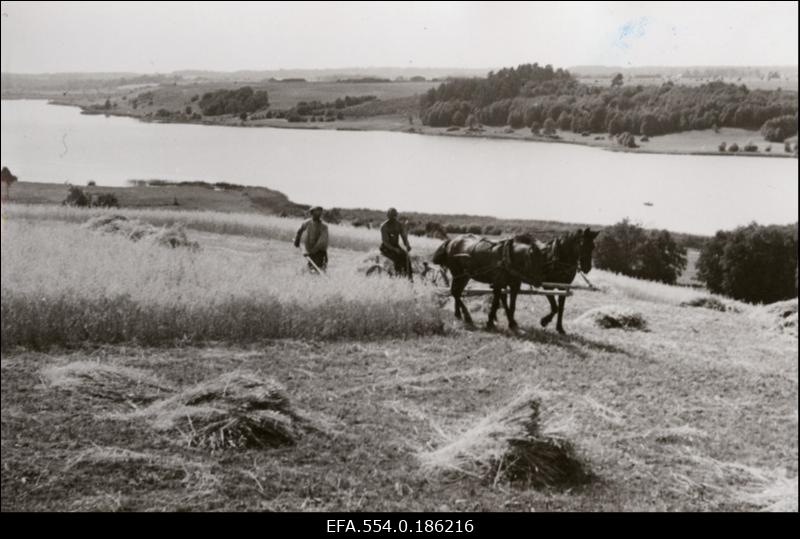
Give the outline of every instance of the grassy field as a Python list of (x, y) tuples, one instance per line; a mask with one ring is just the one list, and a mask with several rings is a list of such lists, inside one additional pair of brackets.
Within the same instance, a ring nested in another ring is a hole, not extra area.
[[(103, 235), (80, 225), (96, 212), (25, 206), (7, 208), (2, 233), (2, 510), (538, 510), (797, 510), (798, 453), (796, 300), (774, 307), (755, 307), (716, 297), (723, 310), (684, 306), (705, 293), (635, 280), (595, 270), (589, 276), (603, 291), (577, 294), (567, 301), (564, 337), (537, 324), (547, 309), (545, 299), (522, 297), (518, 307), (519, 332), (493, 331), (466, 328), (452, 318), (451, 303), (441, 309), (424, 286), (360, 276), (361, 245), (375, 242), (378, 232), (344, 227), (335, 231), (344, 240), (332, 250), (330, 280), (305, 275), (302, 259), (285, 239), (297, 221), (252, 216), (252, 223), (231, 228), (236, 215), (181, 211), (193, 224), (186, 232), (200, 249), (173, 249), (116, 235)], [(555, 482), (545, 486), (519, 482), (501, 466), (519, 464), (501, 455), (500, 467), (485, 458), (500, 433), (533, 398), (538, 405), (542, 435), (570, 446), (587, 474), (579, 484)], [(216, 400), (220, 392), (245, 403), (272, 398), (282, 409), (270, 416), (291, 433), (292, 443), (253, 447), (245, 438), (205, 437), (207, 414), (235, 414)], [(623, 311), (635, 313), (645, 325), (637, 329), (606, 329), (593, 323), (599, 312), (611, 316)], [(126, 215), (161, 226), (168, 224), (167, 211), (126, 210)], [(485, 320), (485, 304), (477, 298), (468, 302), (479, 324)], [(781, 323), (794, 308), (794, 328)]]

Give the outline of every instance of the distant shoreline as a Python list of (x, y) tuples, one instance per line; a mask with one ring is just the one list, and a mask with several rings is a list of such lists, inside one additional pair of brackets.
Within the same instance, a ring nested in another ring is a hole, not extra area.
[[(229, 127), (340, 131), (357, 131), (361, 132), (376, 131), (423, 135), (502, 140), (513, 140), (525, 142), (555, 143), (568, 144), (603, 149), (616, 152), (627, 153), (696, 156), (730, 156), (780, 158), (793, 158), (795, 154), (784, 152), (783, 143), (772, 143), (775, 147), (775, 151), (766, 152), (762, 150), (757, 152), (723, 152), (706, 149), (693, 150), (688, 147), (668, 148), (659, 147), (658, 141), (664, 137), (681, 138), (683, 133), (651, 138), (649, 142), (639, 142), (639, 148), (626, 148), (609, 139), (607, 134), (593, 133), (590, 140), (570, 132), (559, 132), (559, 138), (531, 135), (528, 129), (520, 129), (507, 132), (507, 127), (484, 127), (477, 132), (461, 128), (457, 130), (449, 130), (445, 128), (435, 128), (418, 124), (409, 125), (405, 115), (385, 115), (325, 122), (291, 123), (281, 119), (250, 120), (246, 122), (227, 117), (216, 120), (205, 118), (201, 120), (179, 120), (150, 118), (128, 112), (97, 110), (78, 104), (54, 99), (18, 97), (4, 98), (10, 100), (33, 99), (46, 100), (48, 104), (61, 106), (78, 107), (82, 114), (126, 117), (149, 123), (201, 125)], [(747, 137), (759, 136), (757, 132), (752, 132)], [(708, 135), (721, 139), (724, 135)], [(770, 144), (759, 141), (761, 145)], [(602, 140), (594, 139), (602, 136)]]

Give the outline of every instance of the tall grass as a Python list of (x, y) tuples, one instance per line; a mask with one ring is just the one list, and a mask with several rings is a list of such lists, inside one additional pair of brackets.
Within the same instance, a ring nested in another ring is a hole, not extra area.
[[(133, 342), (148, 345), (215, 340), (240, 342), (269, 338), (309, 338), (316, 339), (398, 337), (435, 333), (443, 329), (441, 314), (429, 290), (400, 280), (369, 279), (352, 272), (333, 272), (327, 279), (298, 272), (296, 265), (277, 264), (270, 256), (253, 257), (231, 251), (171, 249), (144, 242), (135, 243), (121, 237), (94, 233), (72, 224), (8, 220), (2, 226), (2, 347), (23, 346), (39, 348), (88, 342), (99, 343)], [(237, 224), (225, 215), (207, 214), (199, 223), (241, 226), (261, 227), (269, 233), (286, 233), (279, 219)], [(59, 208), (57, 212), (68, 220), (88, 217), (87, 212)], [(16, 208), (12, 215), (34, 217), (38, 208)], [(127, 212), (138, 217), (144, 212)]]
[[(299, 219), (268, 216), (251, 213), (229, 213), (206, 211), (188, 211), (173, 209), (128, 209), (82, 208), (63, 206), (43, 205), (3, 204), (4, 218), (10, 221), (18, 221), (24, 219), (40, 221), (44, 220), (77, 223), (82, 223), (91, 218), (102, 215), (122, 215), (158, 226), (167, 226), (180, 223), (190, 229), (207, 232), (258, 237), (283, 241), (292, 241), (301, 222)], [(378, 230), (336, 225), (330, 225), (330, 247), (362, 251), (374, 250), (380, 243), (380, 234)], [(413, 246), (422, 252), (432, 252), (442, 242), (430, 238), (416, 237), (412, 239)]]

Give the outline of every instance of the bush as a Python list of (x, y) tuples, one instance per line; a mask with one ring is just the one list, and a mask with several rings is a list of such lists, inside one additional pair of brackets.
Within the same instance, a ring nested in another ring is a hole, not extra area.
[(718, 149), (721, 152), (725, 152), (726, 150), (726, 141), (725, 143), (724, 141), (719, 144)]
[(686, 250), (678, 245), (668, 231), (647, 231), (626, 219), (610, 227), (605, 228), (595, 243), (594, 262), (599, 268), (630, 276), (672, 284), (676, 282), (677, 278), (686, 266)]
[(739, 151), (739, 147), (737, 143), (733, 143), (728, 146), (728, 152), (734, 153)]
[(751, 142), (749, 142), (743, 146), (743, 151), (748, 152), (757, 152), (758, 150), (758, 146)]
[(90, 180), (87, 182), (87, 186), (91, 187), (96, 186), (96, 182), (94, 180)]
[(722, 294), (744, 301), (769, 303), (795, 297), (797, 293), (797, 224), (788, 226), (761, 226), (754, 223), (731, 231), (720, 231), (703, 246), (697, 266), (699, 280), (704, 281), (711, 292)]
[(219, 90), (212, 92), (208, 92), (203, 95), (198, 104), (204, 115), (213, 116), (227, 114), (239, 115), (243, 112), (247, 113), (251, 113), (269, 106), (269, 101), (267, 92), (263, 90), (255, 91), (250, 86), (246, 86), (235, 90)]
[(617, 135), (616, 139), (617, 143), (624, 147), (629, 148), (638, 148), (638, 145), (636, 144), (635, 137), (630, 133), (626, 131), (618, 135)]
[(531, 133), (534, 135), (540, 135), (541, 125), (539, 122), (535, 121), (531, 124)]
[(767, 120), (761, 127), (761, 132), (765, 139), (771, 142), (782, 142), (787, 138), (794, 136), (797, 132), (797, 117), (792, 115), (785, 115)]
[(62, 201), (62, 205), (81, 207), (88, 207), (90, 202), (83, 190), (76, 186), (68, 186), (68, 193), (66, 198)]
[(97, 197), (93, 202), (93, 206), (97, 207), (118, 208), (119, 204), (117, 197), (111, 193), (100, 193)]
[(555, 121), (551, 118), (547, 118), (544, 122), (543, 127), (543, 131), (542, 131), (544, 135), (551, 135), (555, 134), (556, 129), (556, 125)]

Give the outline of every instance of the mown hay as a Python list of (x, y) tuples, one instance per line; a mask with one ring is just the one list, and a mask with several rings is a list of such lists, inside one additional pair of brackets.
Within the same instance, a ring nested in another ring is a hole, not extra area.
[(774, 303), (763, 306), (756, 311), (756, 316), (761, 319), (766, 326), (779, 332), (798, 337), (798, 299), (793, 299)]
[(254, 374), (235, 372), (202, 382), (174, 396), (157, 402), (133, 415), (148, 419), (156, 430), (177, 432), (184, 438), (188, 445), (213, 449), (238, 448), (267, 448), (293, 444), (307, 426), (306, 420), (293, 410), (283, 387), (272, 379), (260, 377)]
[(588, 311), (576, 319), (576, 323), (580, 323), (594, 325), (603, 329), (612, 329), (641, 330), (643, 331), (647, 329), (647, 322), (642, 314), (629, 308), (621, 307), (612, 305), (599, 307)]
[(83, 226), (91, 230), (108, 234), (119, 234), (133, 241), (138, 241), (145, 239), (162, 246), (174, 248), (181, 247), (196, 249), (200, 246), (195, 242), (189, 240), (183, 224), (174, 224), (160, 228), (136, 219), (129, 219), (122, 215), (111, 214), (113, 215), (101, 215), (88, 220)]
[(725, 312), (731, 310), (728, 306), (717, 298), (709, 296), (701, 296), (690, 300), (681, 302), (679, 306), (686, 307), (696, 307), (705, 308), (722, 312)]
[(118, 403), (126, 403), (136, 405), (150, 403), (170, 391), (169, 387), (150, 373), (137, 369), (110, 364), (90, 361), (78, 361), (61, 366), (47, 367), (40, 372), (43, 378), (49, 382), (51, 386), (88, 396)]
[(517, 486), (539, 488), (567, 488), (588, 482), (592, 476), (588, 468), (577, 456), (573, 444), (554, 430), (542, 425), (540, 417), (540, 402), (531, 390), (525, 390), (507, 405), (489, 415), (436, 450), (419, 454), (423, 467), (430, 470), (453, 470), (493, 481), (503, 479)]

